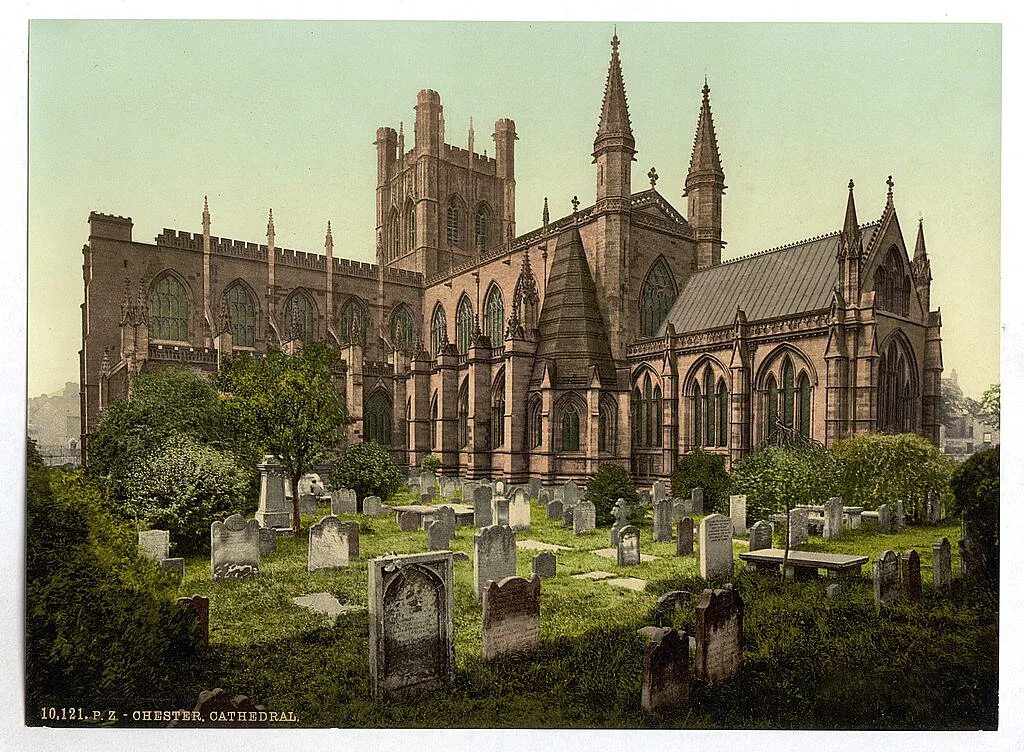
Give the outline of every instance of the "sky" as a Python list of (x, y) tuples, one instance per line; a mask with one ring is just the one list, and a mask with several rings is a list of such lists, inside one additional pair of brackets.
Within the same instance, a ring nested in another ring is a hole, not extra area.
[[(332, 220), (336, 255), (372, 261), (374, 240), (375, 130), (405, 122), (409, 145), (417, 90), (430, 87), (441, 93), (448, 142), (465, 148), (470, 117), (475, 121), (477, 150), (492, 153), (491, 124), (503, 116), (516, 120), (517, 231), (538, 227), (545, 195), (555, 218), (569, 212), (572, 195), (592, 203), (595, 183), (591, 155), (610, 50), (612, 23), (32, 21), (29, 32), (28, 395), (55, 392), (78, 377), (83, 289), (81, 248), (88, 238), (87, 216), (93, 210), (133, 217), (135, 239), (150, 242), (164, 227), (200, 231), (203, 196), (208, 194), (214, 235), (263, 243), (268, 209), (273, 207), (277, 246), (322, 252), (326, 221)], [(996, 24), (702, 24), (618, 23), (623, 70), (638, 153), (633, 175), (634, 190), (643, 189), (649, 167), (657, 167), (659, 192), (685, 213), (682, 189), (706, 75), (727, 186), (722, 215), (726, 259), (841, 228), (849, 179), (854, 179), (860, 222), (875, 220), (884, 207), (887, 175), (893, 175), (895, 203), (907, 244), (913, 248), (918, 216), (923, 216), (933, 275), (932, 306), (942, 308), (945, 375), (955, 368), (965, 393), (977, 397), (999, 377), (1001, 30)]]

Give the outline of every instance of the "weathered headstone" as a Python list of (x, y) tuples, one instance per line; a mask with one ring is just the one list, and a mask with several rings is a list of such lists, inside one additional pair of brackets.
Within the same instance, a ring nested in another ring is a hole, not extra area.
[(275, 458), (269, 455), (263, 457), (261, 463), (257, 466), (261, 474), (259, 504), (255, 517), (264, 528), (290, 528), (292, 510), (286, 501), (284, 472), (282, 467), (275, 462)]
[(900, 586), (899, 569), (899, 558), (893, 550), (887, 550), (873, 563), (873, 580), (874, 598), (876, 607), (889, 605), (899, 597)]
[(733, 535), (740, 536), (747, 534), (746, 517), (747, 498), (746, 495), (730, 495), (729, 499), (730, 505), (730, 517), (732, 521), (733, 529)]
[(499, 581), (516, 574), (516, 533), (506, 525), (493, 525), (479, 530), (474, 537), (474, 593), (478, 599), (482, 597), (483, 590), (489, 580)]
[(700, 577), (712, 583), (722, 583), (731, 579), (733, 572), (732, 523), (731, 518), (715, 513), (706, 517), (701, 521), (699, 535), (699, 553), (698, 560)]
[(543, 551), (532, 557), (532, 569), (533, 573), (542, 578), (550, 578), (556, 576), (557, 561), (555, 554), (550, 551)]
[(429, 494), (432, 501), (435, 491), (436, 481), (436, 477), (434, 473), (430, 471), (422, 471), (420, 475), (420, 484), (419, 489), (421, 494)]
[(480, 485), (473, 491), (474, 519), (474, 525), (477, 527), (486, 527), (493, 524), (493, 515), (491, 503), (493, 494), (490, 485)]
[(691, 508), (689, 513), (700, 515), (704, 514), (704, 493), (702, 487), (696, 487), (691, 489), (691, 495), (690, 499), (691, 503)]
[(685, 517), (678, 520), (676, 524), (677, 532), (677, 550), (676, 552), (677, 556), (688, 556), (693, 554), (693, 518)]
[(138, 545), (140, 552), (153, 559), (158, 563), (162, 560), (169, 557), (169, 531), (165, 530), (145, 530), (138, 532)]
[(705, 589), (695, 610), (696, 622), (696, 632), (695, 673), (698, 678), (713, 684), (723, 682), (739, 672), (742, 667), (743, 611), (743, 601), (730, 583), (722, 589), (715, 590)]
[(895, 530), (898, 531), (903, 530), (906, 526), (906, 520), (904, 503), (901, 499), (895, 502), (894, 520), (893, 521)]
[(420, 529), (421, 523), (421, 515), (412, 511), (403, 511), (398, 514), (398, 521), (399, 527), (402, 532), (411, 532)]
[(596, 508), (592, 501), (583, 500), (578, 502), (573, 511), (573, 529), (574, 535), (581, 535), (592, 530), (596, 529)]
[(551, 495), (547, 489), (540, 489), (537, 494), (538, 503), (543, 506), (547, 507), (551, 504), (552, 500)]
[(945, 536), (936, 541), (933, 545), (932, 567), (933, 575), (933, 583), (934, 587), (941, 589), (949, 587), (952, 580), (952, 571), (951, 548), (949, 541)]
[(680, 590), (678, 591), (669, 591), (660, 596), (656, 604), (656, 611), (661, 618), (671, 618), (671, 614), (676, 611), (688, 608), (692, 598), (692, 594), (688, 591)]
[(754, 551), (773, 547), (773, 528), (770, 522), (760, 520), (750, 527), (749, 544), (749, 550)]
[(184, 576), (184, 558), (166, 558), (160, 560), (159, 563), (160, 568), (169, 571), (173, 573), (178, 583), (180, 584)]
[(632, 566), (641, 564), (640, 549), (640, 531), (636, 526), (628, 525), (619, 530), (617, 550), (617, 564), (620, 566)]
[(241, 515), (235, 514), (222, 521), (216, 521), (211, 524), (211, 570), (213, 579), (241, 579), (256, 575), (259, 571), (259, 535), (260, 523), (254, 519), (246, 521)]
[(193, 617), (195, 624), (194, 633), (197, 645), (203, 648), (209, 647), (209, 598), (199, 595), (193, 595), (186, 597), (179, 597), (176, 602), (179, 607)]
[(482, 656), (484, 660), (493, 660), (504, 656), (534, 652), (539, 644), (541, 578), (534, 573), (529, 579), (513, 576), (486, 583), (483, 593), (483, 603)]
[(430, 521), (426, 526), (427, 540), (427, 550), (431, 551), (448, 550), (455, 531), (453, 527), (439, 520)]
[(343, 528), (339, 519), (332, 515), (324, 517), (317, 523), (310, 526), (309, 531), (307, 570), (309, 574), (324, 569), (346, 568), (349, 562), (348, 533), (347, 526)]
[(508, 507), (508, 524), (515, 530), (529, 530), (531, 510), (530, 500), (526, 490), (519, 488), (513, 494)]
[(558, 500), (554, 500), (547, 504), (547, 516), (549, 520), (560, 520), (563, 516), (563, 507), (562, 502)]
[(300, 494), (300, 514), (305, 515), (311, 515), (316, 513), (318, 506), (318, 498), (311, 493)]
[(689, 707), (689, 643), (685, 632), (668, 629), (653, 635), (645, 646), (642, 661), (641, 702), (644, 711), (653, 712), (666, 710), (683, 711)]
[(333, 490), (331, 497), (332, 501), (332, 515), (338, 516), (345, 514), (353, 514), (357, 512), (357, 498), (355, 490), (344, 488)]
[(510, 500), (506, 497), (502, 495), (494, 495), (491, 500), (491, 511), (493, 524), (498, 525), (509, 525), (509, 510)]
[(539, 478), (529, 478), (527, 482), (527, 490), (530, 498), (539, 498), (539, 494), (541, 489), (541, 483)]
[(642, 506), (649, 507), (653, 504), (651, 493), (649, 489), (640, 489), (638, 492), (639, 499)]
[(258, 543), (259, 553), (261, 557), (274, 553), (276, 546), (277, 531), (273, 528), (260, 527), (258, 533)]
[(629, 524), (630, 508), (628, 502), (620, 497), (612, 508), (613, 522), (610, 532), (610, 546), (614, 547), (618, 545), (619, 533), (622, 528)]
[(958, 544), (961, 562), (961, 573), (963, 577), (969, 580), (978, 580), (983, 574), (985, 561), (984, 557), (979, 547), (974, 541), (969, 538), (962, 538)]
[(892, 525), (890, 512), (890, 508), (888, 504), (882, 504), (877, 508), (878, 520), (878, 528), (880, 532), (887, 533), (892, 533)]
[(383, 511), (381, 498), (377, 496), (368, 496), (363, 499), (362, 512), (365, 516), (376, 517), (381, 516)]
[(495, 495), (505, 495), (507, 488), (507, 484), (503, 479), (499, 479), (495, 481), (493, 488)]
[(831, 497), (824, 503), (824, 515), (823, 538), (826, 540), (832, 540), (842, 535), (843, 529), (843, 507), (842, 500), (837, 497)]
[(420, 504), (425, 505), (429, 505), (433, 504), (434, 498), (434, 494), (431, 492), (421, 492), (420, 499)]
[(563, 487), (563, 503), (573, 506), (580, 500), (580, 490), (577, 484), (572, 480), (568, 480)]
[(788, 520), (789, 544), (791, 548), (801, 545), (807, 542), (809, 533), (808, 530), (808, 509), (794, 508), (789, 511)]
[(568, 528), (572, 528), (574, 523), (574, 511), (572, 506), (564, 506), (562, 519), (563, 521), (563, 527)]
[(660, 480), (653, 482), (651, 489), (651, 497), (652, 503), (656, 504), (663, 499), (667, 498), (667, 490), (664, 482)]
[(339, 523), (342, 530), (346, 531), (348, 544), (348, 557), (350, 561), (359, 558), (360, 546), (359, 524), (355, 521), (344, 521)]
[(673, 502), (671, 498), (664, 498), (654, 503), (653, 534), (654, 541), (659, 542), (668, 542), (672, 540), (672, 514)]
[(370, 666), (371, 694), (377, 699), (419, 690), (450, 685), (454, 681), (453, 565), (452, 552), (430, 552), (417, 554), (384, 556), (370, 561), (368, 583)]
[(900, 583), (903, 596), (911, 602), (919, 602), (921, 595), (921, 574), (919, 554), (914, 550), (904, 550), (900, 557)]
[(941, 518), (940, 498), (938, 493), (934, 491), (928, 491), (926, 498), (926, 515), (927, 519), (931, 524), (935, 524), (939, 522)]

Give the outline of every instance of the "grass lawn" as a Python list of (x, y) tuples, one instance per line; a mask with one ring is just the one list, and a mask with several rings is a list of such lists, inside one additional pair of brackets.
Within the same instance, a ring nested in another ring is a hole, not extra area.
[[(804, 549), (877, 555), (886, 549), (919, 551), (926, 594), (921, 604), (904, 604), (877, 616), (872, 600), (869, 564), (862, 579), (849, 582), (840, 598), (826, 599), (824, 582), (779, 583), (778, 578), (744, 574), (738, 560), (736, 584), (745, 602), (745, 669), (740, 676), (716, 688), (695, 683), (688, 715), (648, 717), (640, 708), (640, 666), (643, 644), (635, 629), (655, 622), (652, 609), (661, 593), (678, 588), (700, 593), (696, 556), (675, 557), (675, 543), (654, 543), (649, 522), (641, 531), (641, 552), (659, 557), (653, 562), (625, 568), (592, 552), (610, 545), (607, 528), (576, 537), (534, 502), (530, 529), (516, 535), (572, 548), (556, 552), (558, 575), (542, 583), (541, 648), (535, 656), (484, 664), (481, 659), (481, 604), (473, 597), (473, 561), (455, 563), (456, 684), (451, 689), (400, 701), (374, 702), (369, 699), (367, 613), (345, 614), (336, 625), (291, 603), (293, 596), (328, 591), (344, 603), (367, 606), (367, 560), (390, 552), (412, 553), (426, 550), (426, 532), (401, 533), (392, 514), (373, 519), (346, 514), (360, 523), (360, 556), (346, 569), (306, 574), (306, 529), (330, 509), (303, 518), (300, 538), (278, 538), (276, 553), (262, 559), (260, 576), (249, 580), (211, 582), (208, 557), (189, 559), (180, 592), (210, 597), (210, 649), (196, 659), (192, 685), (175, 689), (174, 707), (191, 707), (199, 691), (220, 686), (232, 694), (245, 694), (272, 710), (295, 712), (302, 727), (793, 727), (972, 728), (995, 724), (995, 598), (964, 587), (958, 580), (948, 595), (930, 590), (931, 544), (942, 535), (951, 539), (954, 572), (959, 572), (957, 524), (907, 529), (892, 536), (861, 529), (828, 543), (814, 537)], [(647, 580), (644, 592), (634, 592), (597, 581), (571, 579), (571, 575), (596, 570)], [(472, 555), (473, 527), (459, 527), (451, 549)], [(535, 551), (518, 550), (517, 573), (528, 576)], [(692, 632), (693, 609), (678, 613), (675, 624)], [(402, 490), (389, 503), (416, 503), (414, 496)], [(735, 540), (734, 552), (746, 551), (746, 541)]]

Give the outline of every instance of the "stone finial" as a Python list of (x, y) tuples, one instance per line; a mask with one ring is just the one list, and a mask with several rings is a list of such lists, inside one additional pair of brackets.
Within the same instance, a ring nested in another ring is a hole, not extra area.
[(544, 202), (542, 216), (542, 223), (544, 227), (547, 227), (549, 223), (549, 218), (548, 197), (544, 196)]
[(580, 202), (577, 195), (574, 195), (571, 201), (574, 217), (577, 213)]
[(648, 179), (650, 180), (651, 188), (654, 189), (658, 180), (659, 176), (654, 166), (652, 166), (650, 170), (647, 174)]
[(887, 189), (887, 206), (893, 206), (893, 190), (894, 182), (892, 176), (893, 175), (889, 175), (886, 181)]
[(274, 222), (272, 209), (271, 207), (268, 214), (267, 237), (272, 241), (274, 237), (275, 233)]

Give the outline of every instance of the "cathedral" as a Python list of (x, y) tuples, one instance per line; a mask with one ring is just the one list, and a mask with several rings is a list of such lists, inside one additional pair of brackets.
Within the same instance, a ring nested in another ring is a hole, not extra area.
[(890, 176), (887, 200), (877, 220), (859, 222), (852, 180), (847, 187), (841, 224), (826, 234), (723, 262), (722, 204), (726, 185), (705, 81), (684, 189), (686, 216), (659, 192), (653, 167), (646, 188), (635, 192), (631, 178), (636, 149), (615, 35), (593, 148), (594, 201), (571, 200), (571, 213), (551, 219), (546, 198), (540, 227), (518, 234), (515, 211), (515, 122), (507, 117), (494, 123), (493, 156), (477, 153), (472, 125), (466, 149), (447, 144), (442, 99), (433, 89), (418, 92), (411, 146), (402, 128), (380, 127), (376, 134), (376, 265), (336, 257), (328, 223), (323, 254), (277, 247), (271, 212), (264, 244), (212, 236), (212, 213), (204, 201), (201, 232), (165, 229), (151, 244), (132, 240), (132, 219), (93, 212), (84, 257), (83, 335), (80, 362), (82, 440), (85, 450), (106, 406), (130, 394), (136, 374), (172, 365), (214, 372), (222, 357), (324, 341), (341, 353), (334, 381), (352, 419), (349, 442), (374, 440), (390, 448), (399, 464), (415, 465), (428, 455), (439, 457), (444, 474), (553, 482), (590, 477), (603, 462), (622, 465), (640, 482), (669, 476), (680, 456), (698, 447), (725, 456), (728, 465), (764, 445), (787, 439), (829, 443), (861, 432), (915, 432), (937, 442), (942, 361), (939, 311), (930, 310), (930, 265), (920, 222), (912, 255), (898, 221)]

